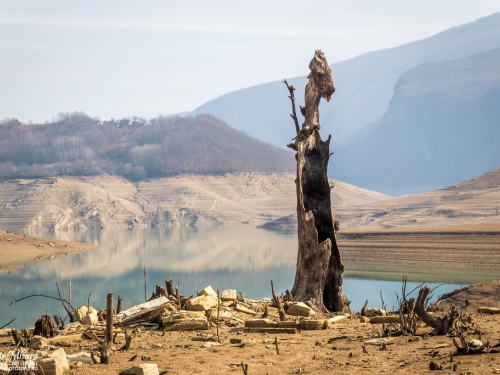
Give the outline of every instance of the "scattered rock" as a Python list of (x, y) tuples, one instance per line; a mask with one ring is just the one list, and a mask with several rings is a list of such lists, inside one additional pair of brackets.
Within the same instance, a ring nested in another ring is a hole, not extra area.
[(432, 370), (442, 370), (444, 369), (443, 365), (437, 363), (433, 361), (432, 360), (429, 364), (429, 369)]
[(250, 315), (254, 315), (253, 316), (257, 315), (257, 312), (254, 311), (240, 304), (237, 304), (235, 308), (236, 311)]
[(292, 302), (294, 303), (289, 303), (288, 306), (286, 310), (286, 314), (296, 316), (301, 316), (308, 317), (315, 314), (314, 310), (312, 309), (304, 303), (300, 302)]
[(83, 317), (80, 322), (82, 323), (80, 324), (87, 326), (91, 326), (98, 322), (98, 318), (97, 311), (93, 311)]
[(222, 292), (221, 299), (223, 302), (228, 301), (235, 301), (237, 298), (237, 291), (234, 289), (227, 289)]
[(382, 344), (388, 345), (393, 344), (394, 338), (378, 338), (374, 339), (371, 339), (364, 342), (365, 345), (380, 346), (382, 346)]
[(205, 311), (216, 306), (217, 306), (218, 297), (215, 295), (201, 295), (199, 296), (194, 298), (187, 301), (186, 304), (186, 309), (189, 311)]
[(86, 352), (78, 352), (80, 353), (71, 354), (66, 356), (67, 360), (70, 361), (75, 361), (81, 363), (93, 363), (90, 353)]
[(143, 364), (135, 366), (123, 370), (118, 374), (122, 375), (159, 375), (159, 372), (157, 364)]
[(400, 323), (400, 317), (395, 315), (391, 315), (393, 316), (375, 316), (370, 318), (369, 321), (372, 324), (381, 324), (385, 323), (386, 324), (395, 324)]
[(69, 366), (66, 354), (63, 348), (60, 348), (50, 354), (48, 358), (41, 359), (37, 362), (38, 368), (35, 372), (36, 375), (63, 375), (64, 371), (69, 371)]
[(256, 319), (252, 319), (245, 321), (245, 327), (249, 327), (247, 328), (254, 327), (262, 328), (267, 327), (277, 327), (277, 323), (267, 318), (260, 318)]
[(40, 336), (33, 336), (30, 341), (28, 345), (28, 348), (35, 350), (39, 350), (47, 347), (47, 341), (44, 337)]
[(211, 286), (210, 285), (206, 287), (203, 290), (198, 293), (198, 296), (217, 296), (217, 294)]
[(384, 316), (386, 315), (386, 311), (379, 308), (368, 308), (367, 310), (366, 308), (365, 316), (367, 317)]
[(163, 325), (165, 331), (186, 330), (207, 330), (209, 327), (207, 318), (199, 313), (181, 310), (179, 311), (171, 312), (162, 314), (162, 317), (161, 317)]
[(77, 322), (81, 322), (82, 319), (87, 315), (93, 312), (95, 312), (97, 315), (97, 311), (91, 306), (83, 306), (74, 310), (74, 321)]

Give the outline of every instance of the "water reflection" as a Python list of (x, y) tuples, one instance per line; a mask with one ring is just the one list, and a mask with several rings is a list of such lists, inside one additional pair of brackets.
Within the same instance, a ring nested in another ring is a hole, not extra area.
[[(123, 297), (125, 308), (144, 301), (143, 267), (147, 270), (148, 293), (153, 292), (155, 283), (163, 285), (166, 278), (171, 278), (176, 282), (180, 281), (181, 294), (193, 295), (207, 285), (212, 285), (216, 289), (234, 288), (243, 292), (245, 296), (256, 299), (270, 296), (270, 280), (273, 279), (277, 292), (292, 288), (295, 271), (297, 241), (295, 232), (273, 232), (242, 225), (237, 227), (195, 227), (44, 233), (35, 234), (66, 240), (73, 240), (97, 244), (98, 249), (53, 260), (28, 267), (6, 274), (0, 274), (0, 323), (4, 323), (17, 316), (14, 326), (20, 328), (34, 325), (35, 320), (47, 312), (51, 315), (64, 311), (59, 302), (43, 298), (30, 298), (9, 306), (11, 300), (31, 294), (57, 295), (55, 281), (59, 283), (63, 296), (68, 297), (68, 281), (72, 277), (72, 301), (75, 306), (86, 305), (89, 293), (93, 292), (90, 300), (104, 303), (106, 293), (110, 291)], [(367, 297), (372, 302), (371, 306), (379, 306), (381, 290), (389, 309), (396, 304), (395, 292), (400, 292), (402, 275), (406, 274), (410, 278), (409, 291), (420, 281), (432, 281), (419, 275), (414, 279), (410, 269), (391, 269), (381, 268), (379, 274), (373, 265), (362, 265), (346, 261), (346, 272), (344, 286), (345, 293), (352, 301), (351, 307), (358, 312)], [(439, 289), (439, 295), (459, 287), (461, 282), (476, 282), (460, 272), (455, 279), (456, 283)], [(439, 280), (438, 276), (433, 284), (451, 279)]]

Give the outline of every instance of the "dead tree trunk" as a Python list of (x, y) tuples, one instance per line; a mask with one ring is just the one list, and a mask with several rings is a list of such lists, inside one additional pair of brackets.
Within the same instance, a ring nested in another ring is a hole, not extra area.
[(294, 143), (288, 146), (296, 151), (297, 169), (296, 189), (297, 195), (298, 243), (297, 269), (292, 293), (296, 301), (309, 301), (323, 311), (348, 311), (350, 302), (343, 293), (343, 274), (344, 268), (336, 240), (335, 232), (337, 228), (331, 207), (331, 187), (329, 183), (327, 172), (328, 162), (331, 154), (329, 150), (330, 136), (326, 141), (322, 141), (319, 131), (320, 127), (318, 106), (322, 97), (328, 101), (335, 90), (331, 76), (331, 72), (323, 53), (317, 50), (309, 66), (311, 72), (308, 77), (309, 81), (305, 90), (305, 107), (300, 109), (305, 118), (302, 128), (298, 131), (298, 122), (295, 111), (294, 94), (294, 87), (285, 82), (289, 90), (293, 113), (291, 116), (294, 120), (298, 132)]
[(101, 359), (100, 364), (109, 364), (109, 358), (111, 353), (111, 349), (113, 342), (113, 293), (108, 293), (107, 298), (106, 323), (105, 334), (105, 338), (101, 348), (101, 356), (100, 354)]

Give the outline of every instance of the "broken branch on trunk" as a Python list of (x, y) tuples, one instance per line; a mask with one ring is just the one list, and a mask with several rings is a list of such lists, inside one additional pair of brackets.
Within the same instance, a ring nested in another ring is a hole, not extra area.
[(296, 129), (296, 133), (299, 134), (300, 130), (300, 128), (296, 113), (295, 104), (294, 91), (296, 90), (294, 86), (290, 86), (285, 78), (283, 82), (286, 84), (286, 85), (289, 91), (290, 95), (289, 97), (291, 101), (292, 105), (292, 114), (290, 114), (290, 116), (294, 121)]
[(285, 321), (288, 319), (287, 318), (283, 305), (278, 297), (276, 296), (274, 288), (273, 282), (271, 279), (271, 287), (272, 293), (273, 303), (276, 308), (278, 308), (279, 315), (280, 317), (280, 321)]

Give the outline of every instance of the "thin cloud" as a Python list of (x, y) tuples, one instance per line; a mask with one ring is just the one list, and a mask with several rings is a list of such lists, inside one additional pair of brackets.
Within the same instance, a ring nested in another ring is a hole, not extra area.
[(65, 19), (17, 18), (10, 18), (0, 17), (0, 24), (23, 25), (65, 27), (90, 27), (118, 29), (154, 30), (196, 32), (208, 32), (222, 34), (239, 34), (256, 35), (279, 36), (304, 36), (308, 37), (329, 36), (338, 36), (352, 34), (352, 31), (308, 30), (299, 29), (279, 28), (253, 27), (233, 27), (209, 25), (172, 23), (137, 22), (100, 20)]

